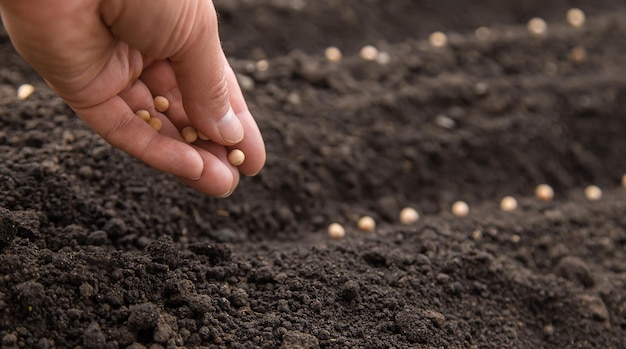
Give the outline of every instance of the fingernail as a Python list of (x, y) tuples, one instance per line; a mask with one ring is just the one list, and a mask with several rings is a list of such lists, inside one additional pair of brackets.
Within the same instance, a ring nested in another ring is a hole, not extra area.
[(233, 188), (232, 190), (230, 190), (226, 193), (222, 195), (218, 196), (218, 198), (227, 198), (233, 194), (234, 190)]
[(224, 117), (220, 121), (218, 127), (220, 133), (223, 139), (228, 142), (234, 144), (239, 142), (243, 139), (244, 135), (243, 128), (238, 118), (231, 107)]

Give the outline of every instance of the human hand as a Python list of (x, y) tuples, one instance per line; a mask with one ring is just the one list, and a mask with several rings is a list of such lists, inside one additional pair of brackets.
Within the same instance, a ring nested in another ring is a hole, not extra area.
[[(220, 46), (215, 9), (211, 1), (205, 0), (58, 0), (53, 3), (43, 0), (0, 0), (0, 9), (4, 25), (17, 51), (45, 79), (48, 84), (79, 116), (86, 124), (110, 143), (159, 170), (173, 174), (186, 184), (206, 194), (223, 197), (231, 194), (239, 183), (239, 170), (246, 175), (254, 175), (260, 171), (265, 161), (265, 150), (261, 134), (247, 106), (240, 88)], [(179, 131), (190, 124), (212, 141), (197, 141), (192, 145), (185, 143)], [(152, 116), (161, 119), (164, 128), (158, 133), (133, 112), (142, 109), (148, 110)], [(227, 160), (228, 149), (240, 148), (246, 155), (246, 161), (238, 168), (233, 167)], [(165, 96), (170, 102), (170, 108), (163, 115), (155, 110), (152, 96)]]

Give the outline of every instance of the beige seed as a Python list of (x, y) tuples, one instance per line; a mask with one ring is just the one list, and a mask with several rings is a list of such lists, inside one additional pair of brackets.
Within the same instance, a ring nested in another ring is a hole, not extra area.
[(257, 71), (262, 72), (264, 72), (268, 70), (269, 68), (269, 63), (267, 60), (263, 59), (258, 61), (257, 61), (255, 65)]
[(602, 196), (602, 191), (598, 186), (592, 185), (590, 185), (585, 188), (584, 193), (585, 196), (587, 200), (591, 201), (595, 201), (599, 200)]
[(573, 48), (572, 49), (569, 56), (571, 61), (576, 64), (581, 64), (587, 61), (587, 51), (584, 47), (580, 46), (577, 46)]
[(466, 202), (462, 201), (457, 201), (451, 206), (451, 211), (455, 216), (460, 217), (464, 217), (468, 215), (470, 210), (468, 205)]
[(390, 63), (391, 59), (391, 57), (389, 53), (385, 52), (379, 52), (379, 53), (375, 59), (378, 64), (382, 65), (386, 65)]
[(626, 175), (625, 173), (622, 177), (621, 184), (622, 182), (622, 187), (626, 187)]
[(513, 234), (511, 237), (511, 241), (514, 243), (519, 243), (521, 240), (521, 236), (517, 234)]
[(483, 235), (481, 230), (477, 230), (479, 229), (472, 231), (472, 239), (476, 241), (481, 240)]
[(533, 36), (538, 37), (543, 36), (546, 34), (547, 30), (547, 24), (542, 18), (536, 17), (528, 21), (527, 25), (527, 29), (529, 33)]
[(184, 127), (181, 131), (181, 135), (186, 142), (191, 143), (195, 142), (198, 138), (198, 133), (196, 129), (192, 126), (186, 126), (188, 127)]
[(342, 239), (345, 237), (346, 233), (344, 228), (341, 224), (337, 223), (333, 223), (328, 226), (328, 232), (329, 236), (333, 239)]
[(329, 47), (325, 49), (325, 56), (326, 60), (330, 62), (337, 63), (341, 61), (342, 59), (342, 53), (339, 48), (335, 47)]
[(401, 223), (408, 225), (413, 224), (419, 220), (419, 216), (418, 212), (414, 209), (410, 207), (405, 207), (407, 208), (402, 209), (399, 215), (399, 220), (400, 218)]
[(517, 201), (514, 197), (510, 196), (506, 196), (501, 200), (500, 205), (501, 210), (507, 212), (511, 212), (517, 209), (518, 205)]
[(482, 26), (481, 26), (474, 31), (474, 34), (477, 38), (478, 39), (483, 41), (489, 39), (489, 38), (491, 35), (491, 31), (489, 28)]
[(154, 105), (156, 110), (162, 113), (166, 112), (169, 108), (170, 104), (168, 99), (162, 96), (156, 96), (154, 99)]
[(577, 8), (572, 8), (567, 11), (566, 16), (568, 22), (571, 26), (576, 28), (580, 28), (585, 24), (586, 18), (585, 13), (581, 10)]
[(375, 220), (372, 217), (368, 216), (363, 216), (358, 220), (357, 225), (359, 229), (360, 230), (364, 232), (371, 232), (375, 230), (376, 224)]
[(150, 118), (150, 113), (146, 110), (138, 110), (134, 113), (138, 116), (145, 121), (149, 121), (151, 117)]
[(446, 46), (447, 42), (447, 36), (443, 32), (437, 31), (438, 32), (433, 32), (429, 37), (429, 44), (434, 47), (440, 48)]
[(362, 47), (360, 51), (360, 57), (364, 60), (369, 61), (375, 61), (378, 55), (378, 50), (376, 47), (369, 45), (365, 45), (367, 46)]
[(202, 140), (206, 141), (210, 139), (209, 137), (202, 133), (203, 132), (198, 131), (198, 138), (200, 138)]
[(19, 100), (24, 100), (30, 96), (34, 91), (35, 89), (33, 85), (29, 84), (23, 84), (18, 87), (17, 92), (17, 96)]
[(552, 200), (554, 197), (554, 191), (552, 187), (546, 184), (541, 184), (536, 187), (535, 191), (535, 195), (539, 200), (547, 202), (548, 201)]
[(159, 132), (162, 128), (162, 122), (160, 119), (156, 118), (151, 118), (148, 122), (148, 123), (155, 131)]
[(234, 166), (240, 166), (245, 160), (245, 155), (243, 151), (239, 149), (235, 149), (231, 151), (230, 151), (228, 155), (228, 159), (230, 163)]

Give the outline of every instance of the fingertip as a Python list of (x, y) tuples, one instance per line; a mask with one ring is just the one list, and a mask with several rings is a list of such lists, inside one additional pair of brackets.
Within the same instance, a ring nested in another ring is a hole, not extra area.
[(242, 141), (244, 137), (244, 131), (242, 123), (234, 112), (230, 106), (227, 112), (221, 119), (218, 124), (218, 129), (221, 136), (225, 144), (234, 144), (238, 143)]

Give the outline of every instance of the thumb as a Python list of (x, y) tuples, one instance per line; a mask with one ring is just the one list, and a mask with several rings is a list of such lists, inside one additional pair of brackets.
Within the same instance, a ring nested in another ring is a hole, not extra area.
[(225, 76), (225, 63), (218, 33), (217, 16), (212, 1), (182, 0), (110, 0), (102, 2), (103, 17), (113, 32), (121, 39), (147, 56), (157, 59), (169, 59), (176, 76), (176, 80), (181, 93), (184, 110), (192, 124), (202, 133), (208, 136), (212, 141), (225, 145), (232, 145), (240, 142), (244, 135), (243, 126), (231, 107), (228, 96), (228, 88)]

